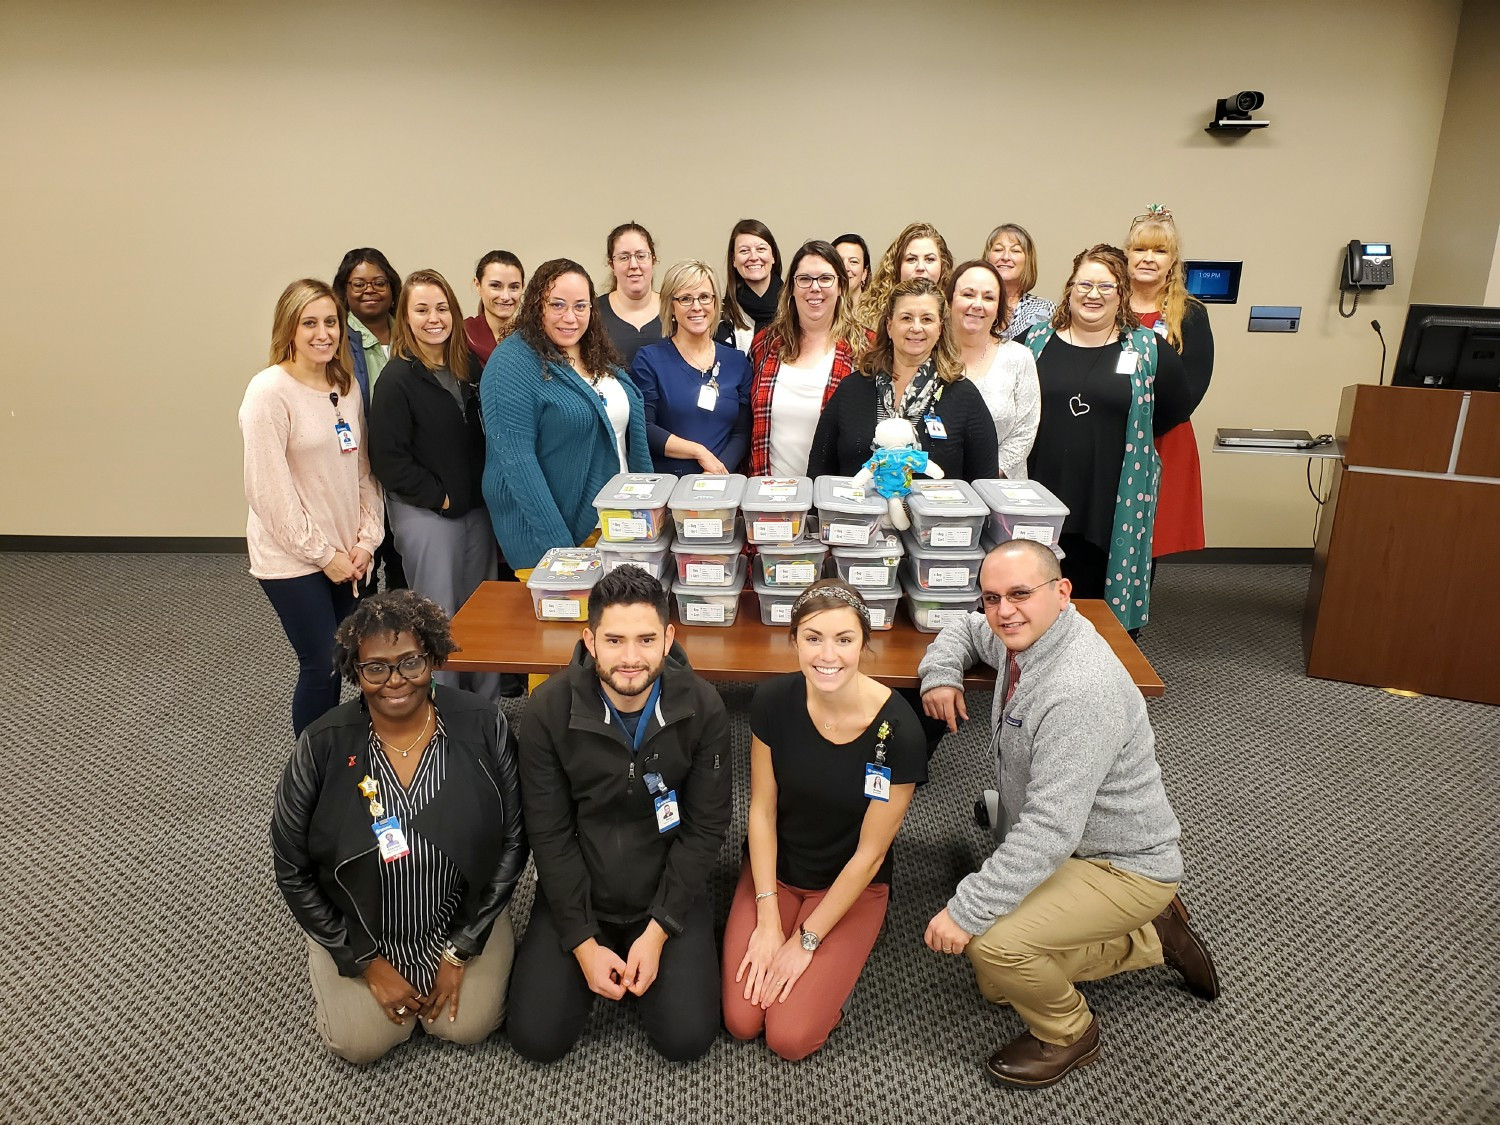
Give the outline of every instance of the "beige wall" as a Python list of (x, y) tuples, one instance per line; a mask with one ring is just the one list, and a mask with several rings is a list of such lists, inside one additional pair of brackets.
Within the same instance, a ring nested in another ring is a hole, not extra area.
[[(1177, 213), (1190, 256), (1245, 259), (1241, 304), (1213, 309), (1219, 355), (1214, 384), (1197, 417), (1200, 439), (1222, 424), (1332, 428), (1341, 386), (1375, 378), (1379, 352), (1368, 318), (1400, 323), (1423, 225), (1459, 15), (1458, 0), (1374, 0), (1360, 4), (1272, 0), (1254, 5), (1160, 2), (1148, 8), (1118, 3), (930, 3), (593, 4), (261, 5), (244, 11), (167, 3), (36, 5), (0, 0), (0, 150), (7, 155), (0, 200), (7, 227), (3, 301), (12, 344), (0, 359), (1, 534), (236, 535), (244, 529), (235, 413), (247, 378), (264, 365), (272, 300), (289, 279), (307, 273), (328, 277), (347, 246), (375, 243), (403, 270), (432, 265), (461, 281), (482, 250), (508, 245), (532, 265), (555, 254), (578, 256), (602, 273), (602, 234), (632, 217), (654, 229), (664, 262), (694, 254), (719, 262), (728, 226), (746, 213), (768, 221), (785, 249), (853, 227), (881, 247), (906, 220), (929, 218), (964, 256), (1002, 219), (1026, 223), (1042, 245), (1042, 291), (1055, 295), (1072, 252), (1097, 239), (1117, 240), (1147, 202), (1165, 202)], [(1311, 512), (1300, 461), (1204, 454), (1210, 544), (1292, 546), (1310, 543)], [(1398, 284), (1365, 297), (1353, 321), (1334, 314), (1341, 245), (1355, 237), (1395, 243)], [(1265, 90), (1271, 129), (1226, 143), (1202, 132), (1216, 98), (1247, 87)], [(1298, 335), (1247, 335), (1250, 303), (1304, 305)], [(1379, 76), (1350, 88), (1351, 69)]]
[(1497, 120), (1500, 98), (1500, 4), (1492, 0), (1469, 0), (1464, 4), (1422, 234), (1421, 254), (1413, 274), (1412, 301), (1429, 303), (1492, 304), (1486, 293), (1500, 229), (1500, 129)]

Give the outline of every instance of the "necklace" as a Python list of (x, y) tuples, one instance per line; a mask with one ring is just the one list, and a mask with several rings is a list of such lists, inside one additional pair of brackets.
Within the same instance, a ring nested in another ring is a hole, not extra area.
[(993, 339), (987, 338), (979, 357), (971, 364), (965, 363), (966, 375), (971, 381), (981, 378), (988, 373), (987, 361), (993, 344)]
[(1091, 361), (1078, 392), (1071, 396), (1068, 403), (1071, 414), (1076, 418), (1080, 418), (1089, 413), (1093, 407), (1083, 398), (1083, 391), (1092, 382), (1101, 359), (1105, 359), (1107, 355), (1105, 351), (1114, 340), (1107, 340), (1101, 345), (1082, 345), (1075, 342), (1071, 329), (1065, 329), (1058, 333), (1066, 342), (1075, 347), (1095, 349), (1098, 353)]
[(407, 759), (412, 751), (420, 744), (425, 737), (429, 726), (432, 722), (435, 714), (435, 709), (430, 703), (428, 715), (418, 736), (405, 750), (390, 743), (382, 736), (377, 735), (380, 739), (382, 747), (385, 751), (395, 750), (403, 759)]
[[(846, 716), (836, 716), (826, 721), (819, 720), (819, 725), (824, 732), (831, 732), (845, 720)], [(857, 683), (855, 704), (856, 710), (856, 718), (862, 719), (863, 714), (862, 701), (859, 694), (863, 683)]]

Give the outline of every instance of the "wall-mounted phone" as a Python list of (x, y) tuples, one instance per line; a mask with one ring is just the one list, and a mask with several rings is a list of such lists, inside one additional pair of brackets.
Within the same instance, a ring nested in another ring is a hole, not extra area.
[[(1394, 273), (1392, 249), (1389, 243), (1365, 243), (1359, 240), (1352, 240), (1347, 247), (1343, 262), (1339, 308), (1340, 315), (1348, 319), (1356, 313), (1360, 293), (1367, 289), (1382, 289), (1394, 283)], [(1353, 305), (1345, 312), (1343, 293), (1354, 292)]]

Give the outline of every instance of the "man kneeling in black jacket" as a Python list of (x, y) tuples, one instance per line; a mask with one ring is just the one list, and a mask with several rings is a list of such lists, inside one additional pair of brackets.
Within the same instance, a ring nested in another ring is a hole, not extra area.
[(537, 870), (536, 900), (516, 960), (511, 989), (510, 1040), (522, 1057), (551, 1063), (569, 1052), (581, 1033), (596, 994), (617, 1001), (634, 994), (648, 1039), (663, 1056), (682, 1062), (705, 1054), (720, 1027), (719, 968), (706, 885), (731, 821), (730, 738), (726, 711), (716, 691), (690, 669), (668, 622), (668, 596), (658, 581), (637, 566), (623, 565), (603, 577), (592, 590), (587, 627), (570, 666), (535, 690), (521, 722), (519, 755), (523, 807)]

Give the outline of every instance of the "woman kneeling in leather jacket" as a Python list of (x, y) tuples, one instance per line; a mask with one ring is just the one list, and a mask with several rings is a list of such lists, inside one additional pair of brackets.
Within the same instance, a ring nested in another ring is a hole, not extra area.
[(277, 789), (271, 832), (276, 879), (307, 940), (318, 1032), (329, 1049), (352, 1062), (371, 1062), (410, 1037), (419, 1022), (428, 1033), (454, 1042), (477, 1043), (500, 1026), (515, 944), (507, 906), (527, 858), (513, 739), (503, 713), (474, 693), (433, 684), (431, 675), (456, 648), (444, 610), (411, 590), (398, 590), (367, 599), (339, 626), (334, 659), (341, 675), (358, 686), (362, 696), (328, 712), (302, 733)]

